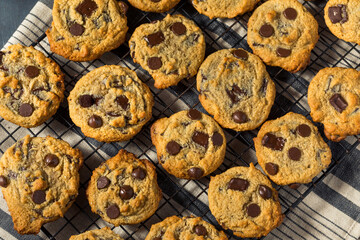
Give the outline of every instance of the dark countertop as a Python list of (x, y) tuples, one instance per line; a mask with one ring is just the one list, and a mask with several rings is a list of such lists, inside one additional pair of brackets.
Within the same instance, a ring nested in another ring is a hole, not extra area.
[(0, 0), (0, 43), (1, 49), (11, 36), (33, 7), (38, 0)]

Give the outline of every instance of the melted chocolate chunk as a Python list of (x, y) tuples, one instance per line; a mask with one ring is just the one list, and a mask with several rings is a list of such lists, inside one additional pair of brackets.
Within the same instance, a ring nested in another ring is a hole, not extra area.
[(59, 158), (54, 154), (47, 154), (44, 159), (45, 164), (50, 167), (56, 167), (59, 163)]
[(120, 213), (120, 211), (117, 205), (116, 204), (112, 204), (114, 205), (110, 205), (107, 209), (106, 212), (107, 216), (111, 219), (115, 219), (115, 218), (119, 217)]
[(228, 185), (228, 189), (230, 189), (240, 191), (245, 191), (249, 186), (249, 182), (247, 180), (239, 178), (233, 178), (229, 181)]
[(90, 117), (88, 121), (88, 125), (93, 128), (98, 128), (102, 126), (103, 124), (102, 118), (100, 116), (94, 115)]
[(112, 112), (106, 112), (106, 115), (113, 117), (118, 117), (122, 115), (120, 113)]
[(270, 199), (272, 196), (272, 191), (268, 186), (264, 185), (260, 185), (259, 188), (259, 194), (262, 198), (266, 200), (266, 199)]
[(92, 0), (86, 0), (77, 6), (75, 10), (79, 13), (84, 17), (90, 17), (93, 12), (98, 8), (97, 3)]
[(302, 124), (300, 125), (296, 128), (296, 132), (301, 136), (304, 137), (306, 137), (310, 136), (311, 132), (311, 128), (307, 125), (306, 124)]
[(138, 167), (134, 169), (131, 175), (132, 175), (133, 178), (141, 180), (145, 179), (146, 175), (146, 171), (142, 168), (140, 167)]
[(259, 34), (263, 37), (267, 38), (273, 35), (274, 33), (274, 28), (269, 24), (266, 24), (262, 25), (259, 31)]
[(348, 21), (348, 17), (346, 7), (346, 5), (339, 4), (336, 6), (329, 7), (328, 12), (328, 16), (330, 20), (333, 24), (338, 23), (344, 23)]
[(6, 188), (8, 186), (8, 182), (6, 177), (1, 175), (0, 178), (0, 186)]
[(339, 94), (334, 94), (329, 100), (330, 104), (334, 107), (336, 111), (340, 112), (340, 113), (345, 110), (348, 105), (348, 104), (344, 98)]
[(208, 134), (197, 131), (195, 131), (192, 137), (192, 140), (196, 143), (206, 148), (207, 148), (208, 144), (209, 135)]
[(235, 123), (244, 123), (248, 121), (248, 117), (247, 116), (244, 112), (240, 111), (237, 111), (233, 113), (232, 116), (233, 119)]
[(0, 52), (0, 65), (2, 65), (3, 64), (2, 59), (3, 59), (3, 55), (5, 55), (5, 53), (1, 51)]
[(207, 231), (205, 227), (201, 225), (195, 225), (193, 231), (199, 236), (205, 236), (207, 235)]
[(291, 52), (291, 51), (290, 49), (286, 49), (279, 47), (278, 47), (276, 51), (276, 52), (279, 57), (283, 57), (284, 58), (290, 56)]
[(291, 183), (293, 184), (289, 184), (289, 186), (290, 188), (295, 190), (299, 188), (301, 185), (302, 184), (296, 183)]
[(35, 204), (41, 204), (46, 201), (46, 194), (44, 190), (36, 190), (32, 195), (32, 199)]
[(223, 137), (220, 133), (216, 132), (217, 133), (214, 133), (212, 137), (212, 141), (214, 146), (221, 146), (223, 143)]
[(181, 147), (178, 143), (174, 141), (170, 141), (166, 146), (166, 148), (167, 152), (171, 155), (177, 155), (180, 151)]
[(175, 35), (180, 36), (185, 34), (186, 32), (186, 27), (183, 23), (179, 22), (174, 23), (171, 27), (171, 30)]
[(237, 58), (244, 60), (247, 60), (248, 58), (248, 53), (245, 51), (241, 49), (236, 49), (238, 50), (233, 51), (233, 55)]
[(121, 199), (126, 200), (127, 200), (133, 197), (134, 196), (134, 192), (132, 187), (128, 185), (124, 185), (120, 187), (120, 192), (119, 194)]
[(247, 94), (246, 90), (240, 89), (235, 83), (230, 90), (226, 89), (226, 91), (233, 104), (234, 104), (240, 101), (240, 98), (244, 96), (247, 96)]
[(162, 31), (158, 31), (158, 32), (148, 35), (144, 37), (149, 46), (152, 47), (157, 45), (161, 43), (165, 40), (165, 37)]
[(278, 165), (273, 163), (266, 163), (265, 166), (265, 168), (268, 174), (271, 175), (276, 175), (278, 173), (278, 169), (279, 169)]
[(102, 189), (106, 188), (110, 185), (111, 181), (106, 177), (104, 176), (102, 176), (98, 178), (97, 183), (97, 187), (98, 189)]
[(288, 8), (283, 11), (283, 15), (288, 19), (291, 20), (295, 20), (297, 16), (297, 11), (293, 8)]
[(85, 29), (83, 26), (77, 23), (74, 23), (70, 25), (69, 30), (70, 33), (75, 36), (80, 36), (84, 33)]
[(38, 76), (40, 72), (40, 69), (35, 66), (27, 66), (25, 69), (25, 74), (30, 78), (34, 78)]
[(162, 62), (160, 58), (158, 57), (152, 57), (148, 59), (147, 63), (150, 69), (155, 70), (156, 70), (160, 68), (161, 68), (162, 64)]
[(121, 106), (120, 107), (124, 110), (126, 110), (127, 109), (129, 105), (129, 101), (127, 97), (124, 95), (120, 95), (122, 96), (118, 96), (116, 99), (117, 104)]
[(301, 150), (295, 147), (293, 147), (289, 149), (288, 152), (288, 157), (292, 160), (296, 161), (300, 160), (302, 153), (301, 155)]
[(274, 150), (282, 151), (286, 140), (281, 137), (277, 137), (274, 135), (270, 133), (266, 133), (262, 139), (262, 145), (268, 148), (270, 148)]
[(31, 116), (34, 110), (32, 106), (31, 105), (27, 103), (22, 103), (24, 104), (21, 104), (18, 111), (21, 116), (23, 117), (27, 117)]
[(195, 109), (191, 109), (187, 112), (189, 113), (187, 114), (190, 119), (195, 120), (200, 120), (202, 117), (201, 113), (197, 110)]
[(92, 106), (95, 102), (94, 98), (90, 95), (86, 94), (87, 95), (81, 95), (78, 99), (78, 101), (81, 107), (87, 108)]
[(188, 169), (188, 171), (187, 171), (190, 178), (193, 179), (199, 179), (203, 176), (204, 172), (201, 168), (195, 167), (191, 167), (193, 168)]
[(247, 214), (251, 217), (257, 217), (260, 213), (261, 212), (260, 207), (256, 204), (252, 203), (254, 204), (250, 204), (247, 208)]
[(260, 92), (262, 96), (266, 96), (266, 93), (268, 84), (268, 80), (265, 78), (264, 77), (262, 85), (260, 89)]

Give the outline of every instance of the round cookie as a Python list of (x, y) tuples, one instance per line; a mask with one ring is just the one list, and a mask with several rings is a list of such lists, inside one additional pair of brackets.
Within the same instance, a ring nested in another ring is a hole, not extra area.
[(266, 176), (262, 174), (260, 170), (256, 169), (252, 162), (249, 167), (234, 167), (229, 169), (223, 173), (211, 178), (209, 185), (208, 195), (209, 199), (209, 207), (212, 213), (223, 228), (232, 230), (234, 235), (245, 238), (266, 236), (270, 231), (280, 225), (284, 217), (281, 213), (281, 208), (278, 197), (277, 191), (272, 187), (271, 183)]
[(20, 126), (28, 128), (39, 126), (55, 114), (64, 96), (64, 89), (63, 74), (60, 70), (59, 66), (53, 61), (45, 56), (42, 52), (36, 50), (32, 47), (26, 47), (19, 44), (13, 45), (0, 52), (0, 116), (9, 121)]
[(79, 150), (71, 148), (67, 142), (50, 137), (31, 137), (28, 135), (18, 141), (6, 151), (0, 160), (0, 185), (14, 223), (14, 228), (21, 234), (37, 234), (43, 224), (54, 221), (63, 216), (75, 200), (78, 194), (79, 180), (79, 175), (78, 171), (82, 164), (83, 160), (82, 154)]
[(168, 15), (162, 20), (140, 25), (134, 32), (129, 42), (130, 51), (134, 62), (138, 63), (152, 76), (155, 81), (154, 87), (161, 89), (174, 85), (184, 78), (189, 78), (195, 75), (205, 56), (205, 38), (200, 28), (192, 21), (181, 15)]
[(143, 11), (150, 12), (159, 12), (157, 13), (165, 12), (171, 9), (177, 5), (180, 1), (181, 0), (129, 0), (129, 3), (136, 8), (137, 8)]
[(359, 30), (360, 26), (359, 18), (360, 12), (360, 0), (329, 0), (326, 5), (324, 11), (324, 16), (326, 25), (327, 25), (332, 33), (337, 37), (343, 40), (360, 44), (360, 34)]
[(334, 68), (325, 68), (319, 71), (310, 83), (308, 91), (308, 101), (311, 111), (311, 116), (314, 122), (320, 122), (324, 124), (324, 132), (328, 139), (335, 141), (342, 141), (346, 136), (360, 134), (360, 72), (354, 69), (336, 67)]
[(55, 0), (52, 11), (53, 21), (51, 27), (46, 32), (50, 45), (51, 51), (73, 61), (89, 61), (98, 58), (104, 53), (116, 48), (120, 46), (125, 40), (126, 33), (128, 29), (126, 16), (127, 4), (113, 0)]
[(87, 136), (103, 142), (123, 141), (128, 140), (138, 133), (148, 120), (149, 121), (152, 115), (153, 98), (149, 88), (137, 76), (135, 72), (124, 67), (113, 65), (106, 65), (91, 71), (78, 81), (68, 97), (70, 116), (74, 123), (81, 128), (82, 132)]
[(172, 217), (168, 217), (162, 221), (158, 223), (152, 225), (150, 230), (145, 239), (146, 240), (161, 240), (164, 234), (170, 226), (181, 220), (182, 219), (176, 216), (170, 216)]
[(69, 240), (123, 240), (120, 236), (116, 234), (108, 227), (101, 228), (103, 229), (90, 230), (78, 235), (75, 235), (71, 236)]
[(237, 16), (237, 15), (241, 15), (249, 11), (253, 10), (255, 6), (260, 0), (221, 0), (223, 1), (215, 0), (192, 0), (192, 3), (198, 12), (209, 17), (210, 19), (215, 18), (233, 18)]
[(248, 30), (247, 41), (253, 52), (257, 55), (268, 65), (280, 67), (291, 72), (296, 72), (305, 68), (310, 61), (311, 52), (318, 40), (318, 24), (316, 20), (306, 8), (296, 0), (269, 0), (257, 8), (253, 13), (248, 22)]
[(257, 56), (239, 48), (240, 49), (226, 49), (220, 50), (208, 56), (202, 64), (197, 75), (197, 90), (200, 92), (199, 99), (202, 105), (214, 118), (222, 127), (229, 128), (238, 131), (245, 131), (254, 129), (261, 125), (268, 117), (276, 95), (275, 85), (266, 70), (265, 66)]
[(177, 112), (168, 118), (163, 118), (156, 121), (151, 128), (151, 139), (156, 148), (159, 161), (166, 171), (179, 178), (190, 179), (199, 179), (209, 174), (218, 168), (224, 160), (226, 147), (226, 139), (222, 129), (211, 117), (194, 109)]
[(317, 175), (331, 163), (331, 151), (320, 135), (317, 129), (310, 121), (300, 114), (290, 112), (285, 115), (277, 119), (265, 122), (258, 133), (257, 137), (254, 140), (256, 155), (259, 163), (272, 181), (279, 185), (285, 185), (295, 183), (309, 183)]
[(155, 213), (162, 197), (161, 191), (157, 183), (157, 177), (155, 167), (148, 160), (138, 159), (133, 154), (121, 149), (117, 155), (109, 159), (94, 170), (86, 192), (89, 203), (93, 212), (98, 214), (106, 221), (116, 226), (127, 224), (134, 224), (139, 223), (145, 220)]

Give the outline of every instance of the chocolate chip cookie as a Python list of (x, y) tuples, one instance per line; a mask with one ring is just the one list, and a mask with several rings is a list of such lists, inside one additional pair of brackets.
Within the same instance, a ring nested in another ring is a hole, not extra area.
[(79, 150), (71, 148), (67, 142), (50, 137), (30, 137), (29, 135), (18, 141), (4, 153), (0, 160), (0, 185), (14, 223), (14, 228), (21, 234), (37, 234), (43, 224), (54, 221), (59, 218), (64, 216), (64, 214), (73, 203), (78, 194), (79, 180), (79, 175), (78, 171), (82, 164), (83, 160), (82, 154)]
[(151, 139), (156, 148), (158, 160), (164, 168), (171, 174), (179, 178), (190, 179), (198, 179), (209, 174), (218, 168), (224, 160), (226, 147), (226, 139), (222, 129), (211, 117), (192, 108), (191, 110), (181, 111), (167, 118), (163, 118), (156, 121), (151, 128)]
[(204, 0), (192, 0), (192, 3), (198, 12), (207, 16), (211, 19), (214, 18), (233, 18), (237, 16), (237, 15), (241, 15), (249, 11), (253, 10), (255, 6), (260, 0)]
[(170, 216), (172, 217), (168, 217), (162, 221), (158, 223), (152, 225), (150, 230), (148, 234), (145, 239), (146, 240), (161, 240), (164, 234), (170, 226), (176, 223), (182, 219), (176, 216)]
[(152, 116), (153, 98), (149, 88), (137, 76), (135, 72), (124, 67), (113, 65), (107, 65), (96, 69), (88, 73), (77, 82), (73, 90), (71, 91), (68, 99), (69, 103), (70, 116), (74, 123), (81, 128), (82, 132), (87, 136), (103, 142), (123, 141), (128, 140), (138, 133), (144, 125)]
[(331, 163), (331, 151), (320, 135), (317, 129), (312, 123), (302, 115), (291, 112), (277, 119), (265, 122), (258, 133), (257, 137), (254, 140), (256, 155), (259, 163), (271, 180), (280, 185), (285, 185), (295, 183), (309, 183), (317, 175)]
[(100, 57), (102, 54), (118, 47), (125, 41), (125, 36), (128, 29), (126, 16), (127, 6), (125, 3), (112, 0), (55, 0), (52, 11), (53, 21), (51, 27), (46, 32), (50, 45), (52, 51), (72, 61), (89, 61)]
[(176, 6), (180, 1), (181, 0), (129, 0), (129, 3), (133, 6), (143, 11), (150, 12), (159, 12), (159, 13), (168, 11), (169, 10)]
[(134, 62), (139, 63), (144, 69), (148, 71), (155, 81), (154, 87), (161, 89), (174, 85), (184, 78), (189, 78), (195, 75), (205, 55), (205, 38), (200, 28), (192, 21), (181, 15), (167, 15), (163, 20), (141, 25), (134, 32), (129, 42), (130, 51)]
[(71, 236), (69, 240), (123, 240), (120, 236), (116, 234), (108, 227), (101, 228), (103, 229), (90, 230), (78, 235), (75, 235)]
[(334, 35), (339, 38), (346, 41), (355, 43), (360, 44), (360, 34), (359, 30), (360, 26), (359, 18), (360, 10), (360, 1), (356, 0), (329, 0), (326, 5), (324, 11), (324, 16), (326, 24)]
[(131, 153), (124, 150), (120, 150), (117, 155), (109, 159), (94, 170), (86, 192), (91, 209), (95, 213), (99, 214), (104, 220), (116, 226), (127, 224), (136, 224), (150, 217), (156, 210), (162, 197), (161, 191), (157, 183), (157, 177), (155, 167), (148, 160), (138, 159)]
[(296, 0), (271, 0), (264, 3), (256, 9), (250, 18), (248, 24), (248, 31), (247, 40), (254, 53), (260, 57), (267, 65), (277, 66), (291, 72), (296, 72), (305, 68), (310, 61), (311, 52), (318, 40), (318, 24), (316, 20), (306, 8)]
[(197, 75), (197, 89), (200, 93), (199, 98), (202, 105), (214, 118), (221, 126), (239, 131), (245, 131), (254, 129), (261, 125), (268, 117), (276, 95), (275, 85), (266, 70), (265, 66), (257, 56), (239, 48), (240, 49), (226, 49), (220, 50), (207, 57), (201, 66)]
[(346, 136), (360, 134), (360, 72), (354, 69), (349, 69), (336, 67), (334, 68), (325, 68), (319, 71), (310, 83), (308, 91), (308, 101), (311, 111), (311, 117), (316, 122), (320, 122), (324, 124), (324, 132), (328, 139), (335, 141), (342, 141)]
[(252, 237), (256, 238), (267, 235), (270, 231), (280, 225), (283, 219), (277, 191), (273, 188), (269, 179), (254, 167), (253, 163), (250, 163), (250, 167), (234, 167), (221, 174), (211, 178), (208, 191), (209, 201), (209, 207), (212, 213), (223, 228), (232, 230), (235, 235), (244, 238)]
[(6, 49), (0, 52), (0, 116), (7, 120), (20, 126), (28, 128), (35, 127), (43, 123), (55, 114), (64, 96), (64, 89), (63, 74), (60, 70), (59, 66), (53, 61), (45, 56), (42, 52), (36, 50), (32, 47), (26, 47), (18, 44), (10, 46)]

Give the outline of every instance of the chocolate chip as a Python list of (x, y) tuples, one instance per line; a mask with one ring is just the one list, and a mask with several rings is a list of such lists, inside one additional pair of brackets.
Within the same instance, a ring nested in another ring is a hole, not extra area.
[(2, 65), (3, 64), (2, 59), (3, 59), (3, 55), (5, 55), (5, 53), (0, 51), (0, 65)]
[(235, 123), (244, 123), (248, 121), (247, 115), (243, 112), (241, 111), (237, 111), (233, 113), (232, 116), (233, 119)]
[(139, 167), (138, 167), (134, 169), (131, 175), (132, 175), (132, 177), (137, 179), (142, 180), (146, 177), (146, 172), (143, 168)]
[(32, 199), (35, 204), (40, 204), (44, 202), (45, 202), (46, 198), (46, 194), (45, 191), (41, 190), (36, 190), (32, 195)]
[(79, 13), (84, 17), (90, 17), (93, 12), (98, 8), (97, 3), (92, 0), (86, 0), (77, 6), (75, 10)]
[(193, 231), (199, 236), (205, 236), (207, 235), (207, 231), (205, 227), (201, 225), (197, 225), (193, 227), (195, 228), (194, 229)]
[(27, 66), (25, 69), (25, 74), (30, 78), (34, 78), (38, 76), (40, 72), (39, 68), (35, 66)]
[(166, 148), (167, 152), (171, 155), (177, 155), (180, 151), (181, 147), (178, 143), (174, 141), (170, 141), (166, 146)]
[(50, 167), (56, 167), (59, 163), (59, 159), (56, 155), (52, 154), (47, 154), (44, 159), (45, 164)]
[(300, 125), (296, 128), (297, 133), (301, 136), (304, 137), (306, 137), (310, 136), (311, 132), (311, 128), (309, 126), (305, 124), (302, 124)]
[(268, 80), (265, 78), (264, 77), (261, 88), (260, 87), (260, 92), (264, 97), (266, 94), (267, 87), (268, 83)]
[(152, 57), (148, 59), (147, 63), (150, 69), (155, 70), (159, 69), (162, 65), (162, 62), (160, 58), (158, 57)]
[(28, 117), (32, 115), (34, 109), (33, 108), (30, 104), (26, 103), (22, 103), (24, 104), (21, 104), (18, 111), (20, 115), (24, 117)]
[(289, 56), (291, 54), (291, 50), (282, 48), (280, 47), (278, 47), (276, 51), (277, 55), (280, 57), (284, 57), (284, 58)]
[[(159, 237), (156, 237), (151, 240), (161, 240), (163, 238)], [(154, 0), (150, 0), (152, 1)]]
[(72, 35), (76, 36), (80, 36), (84, 33), (85, 29), (83, 26), (77, 23), (74, 23), (70, 25), (69, 30)]
[(184, 24), (180, 22), (178, 22), (174, 23), (171, 27), (171, 30), (175, 35), (180, 36), (185, 34), (186, 32), (186, 28)]
[(283, 13), (286, 18), (290, 20), (295, 20), (297, 16), (297, 11), (293, 8), (288, 8), (284, 10)]
[(257, 217), (260, 213), (261, 212), (260, 207), (256, 204), (253, 203), (253, 204), (248, 205), (247, 210), (247, 214), (251, 217)]
[[(151, 1), (156, 3), (162, 1), (160, 0), (151, 0)], [(157, 20), (156, 20), (152, 22), (157, 22)]]
[(265, 166), (265, 168), (268, 173), (268, 174), (272, 175), (276, 175), (278, 172), (278, 168), (279, 168), (277, 164), (271, 163), (266, 163)]
[(262, 139), (262, 145), (268, 148), (270, 148), (274, 150), (282, 151), (286, 140), (281, 137), (277, 137), (274, 135), (270, 133), (266, 133)]
[(259, 32), (262, 37), (266, 37), (267, 38), (273, 35), (274, 33), (274, 28), (269, 24), (265, 24), (263, 25), (262, 25), (259, 31)]
[(241, 49), (238, 49), (232, 52), (235, 57), (243, 60), (247, 60), (248, 58), (248, 53), (245, 51)]
[(190, 178), (193, 179), (199, 179), (203, 176), (204, 172), (201, 168), (195, 167), (188, 169), (188, 171), (187, 171)]
[(134, 192), (132, 187), (128, 185), (124, 185), (120, 187), (120, 192), (119, 194), (121, 199), (126, 200), (127, 200), (133, 197), (134, 196)]
[(348, 104), (344, 98), (339, 94), (334, 94), (329, 100), (330, 104), (335, 108), (335, 110), (341, 113), (344, 109), (345, 110), (348, 105)]
[(195, 109), (191, 109), (187, 112), (189, 113), (187, 114), (190, 119), (195, 120), (200, 120), (202, 117), (201, 113), (197, 110)]
[(196, 143), (206, 148), (207, 148), (208, 144), (208, 140), (209, 136), (208, 134), (196, 131), (195, 131), (192, 137), (192, 140)]
[(98, 189), (102, 189), (106, 188), (110, 185), (111, 181), (106, 177), (104, 176), (102, 176), (98, 178), (97, 183), (97, 187)]
[(120, 213), (120, 211), (117, 205), (116, 204), (112, 204), (114, 205), (110, 205), (107, 209), (106, 212), (107, 216), (111, 219), (115, 219), (115, 218), (119, 217)]
[(214, 146), (221, 146), (223, 143), (223, 137), (220, 133), (216, 132), (217, 133), (214, 133), (212, 137), (212, 141)]
[(247, 180), (239, 178), (233, 178), (229, 181), (228, 185), (228, 189), (230, 189), (240, 191), (244, 191), (248, 188), (249, 184), (249, 182)]
[(8, 186), (8, 182), (6, 177), (1, 175), (0, 178), (0, 186), (6, 188)]
[(288, 185), (291, 189), (297, 190), (295, 189), (297, 189), (302, 185), (298, 183), (293, 183)]
[(234, 104), (240, 101), (239, 95), (240, 96), (247, 96), (247, 94), (246, 90), (244, 90), (239, 87), (235, 84), (234, 84), (231, 89), (232, 90), (226, 89), (226, 91), (227, 93), (233, 104)]
[(329, 7), (328, 12), (328, 16), (331, 22), (335, 24), (336, 23), (340, 22), (343, 23), (347, 21), (348, 19), (347, 15), (346, 6), (341, 4), (339, 4), (336, 6)]
[(158, 32), (145, 36), (144, 38), (150, 47), (151, 47), (155, 46), (159, 44), (165, 40), (165, 37), (163, 33), (161, 32), (163, 31), (158, 31)]
[(91, 95), (85, 94), (87, 95), (81, 95), (78, 100), (81, 107), (87, 108), (92, 106), (95, 102), (93, 97)]
[(260, 185), (259, 188), (259, 194), (262, 198), (266, 200), (266, 199), (270, 199), (272, 196), (272, 191), (268, 186), (264, 185)]
[(120, 95), (122, 96), (118, 96), (116, 99), (117, 104), (120, 105), (123, 110), (126, 110), (128, 108), (129, 104), (128, 98), (124, 95)]
[(123, 2), (121, 1), (119, 2), (118, 2), (120, 6), (120, 7), (122, 10), (123, 14), (126, 14), (129, 8), (129, 6)]
[(295, 147), (293, 147), (289, 149), (288, 152), (288, 156), (291, 160), (295, 160), (296, 161), (300, 160), (301, 156), (301, 150)]
[(88, 121), (88, 125), (93, 128), (98, 128), (102, 126), (103, 124), (102, 118), (100, 116), (94, 115), (90, 117)]
[(113, 117), (118, 117), (122, 115), (120, 113), (112, 112), (106, 112), (106, 115)]

